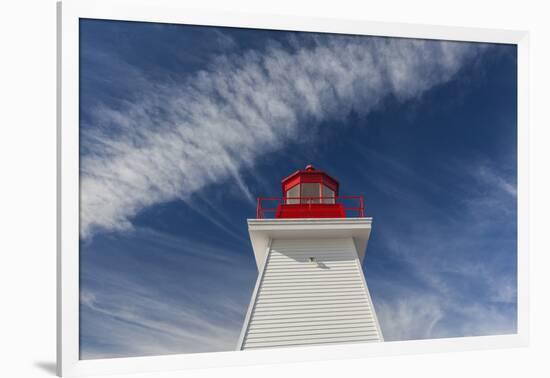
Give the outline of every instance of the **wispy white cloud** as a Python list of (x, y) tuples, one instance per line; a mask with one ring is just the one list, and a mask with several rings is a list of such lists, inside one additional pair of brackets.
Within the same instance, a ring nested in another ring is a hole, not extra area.
[(515, 183), (501, 175), (497, 174), (495, 169), (483, 164), (481, 164), (474, 168), (474, 176), (484, 184), (491, 186), (495, 189), (502, 191), (513, 197), (517, 197), (517, 188)]
[[(81, 291), (81, 306), (84, 306), (91, 321), (86, 323), (88, 332), (94, 332), (96, 338), (112, 345), (112, 349), (94, 348), (92, 342), (86, 343), (80, 358), (90, 358), (188, 353), (229, 350), (234, 350), (239, 331), (235, 324), (214, 321), (211, 316), (206, 316), (197, 312), (196, 307), (188, 308), (183, 301), (179, 303), (174, 301), (167, 302), (164, 298), (142, 292), (133, 294), (130, 290), (122, 290), (109, 295), (97, 297), (97, 295), (87, 291)], [(218, 310), (228, 313), (227, 307), (221, 303)], [(212, 300), (221, 300), (221, 298), (212, 298)]]
[[(393, 275), (377, 277), (380, 297), (375, 297), (375, 304), (386, 340), (398, 340), (516, 333), (516, 322), (517, 284), (515, 266), (515, 211), (516, 197), (512, 178), (495, 167), (480, 163), (473, 168), (468, 165), (452, 164), (448, 168), (457, 175), (465, 185), (452, 188), (462, 193), (459, 197), (468, 199), (460, 204), (461, 212), (452, 212), (449, 217), (438, 217), (437, 222), (413, 212), (410, 226), (404, 230), (377, 229), (379, 238), (383, 240), (384, 254), (398, 263), (408, 277), (403, 280)], [(428, 203), (419, 201), (419, 207), (424, 210)]]
[(376, 310), (383, 332), (384, 336), (387, 341), (398, 340), (428, 339), (433, 337), (433, 328), (443, 317), (445, 311), (442, 304), (436, 296), (416, 293), (409, 293), (409, 295), (398, 296), (392, 301), (383, 301), (377, 302)]
[(84, 128), (81, 143), (85, 146), (81, 160), (81, 236), (86, 239), (96, 230), (119, 230), (132, 228), (132, 217), (148, 206), (176, 199), (188, 200), (193, 193), (210, 184), (234, 178), (248, 198), (252, 198), (240, 176), (241, 169), (252, 166), (254, 161), (280, 149), (286, 142), (300, 138), (315, 138), (319, 121), (342, 119), (352, 110), (364, 115), (379, 106), (382, 99), (391, 95), (401, 101), (419, 98), (426, 90), (451, 79), (461, 66), (476, 54), (481, 45), (464, 43), (382, 38), (365, 38), (341, 36), (310, 39), (305, 44), (295, 43), (293, 47), (271, 46), (262, 51), (249, 51), (240, 55), (230, 54), (217, 57), (205, 70), (180, 82), (154, 83), (142, 80), (140, 95), (117, 109), (104, 105), (94, 109), (91, 124)]
[[(475, 297), (476, 293), (468, 291), (460, 293), (458, 287), (448, 288), (440, 291), (441, 287), (429, 286), (423, 290), (395, 286), (392, 297), (388, 297), (375, 302), (377, 315), (383, 331), (386, 341), (424, 339), (447, 337), (461, 337), (506, 334), (516, 333), (516, 311), (493, 302), (485, 302), (479, 298)], [(506, 304), (515, 306), (515, 288), (506, 285), (507, 291), (504, 297), (494, 298), (504, 300)], [(482, 281), (482, 277), (475, 277), (473, 281)], [(479, 286), (479, 282), (473, 284)]]
[[(112, 261), (112, 254), (107, 251), (85, 251), (81, 270), (80, 321), (81, 358), (86, 359), (234, 350), (243, 320), (255, 270), (254, 264), (235, 252), (194, 241), (186, 237), (177, 237), (137, 227), (132, 234), (110, 243), (113, 248), (131, 249), (123, 256), (118, 254), (117, 261)], [(99, 259), (102, 254), (106, 259)], [(122, 267), (131, 266), (130, 270)]]

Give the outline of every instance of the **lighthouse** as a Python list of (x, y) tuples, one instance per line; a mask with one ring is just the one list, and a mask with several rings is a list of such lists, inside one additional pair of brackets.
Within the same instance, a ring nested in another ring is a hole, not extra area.
[(258, 198), (256, 218), (248, 220), (249, 235), (259, 273), (238, 343), (238, 350), (266, 348), (384, 341), (369, 292), (362, 266), (372, 226), (372, 218), (365, 216), (363, 196), (339, 196), (339, 181), (309, 164), (305, 169), (294, 172), (281, 181), (282, 197)]

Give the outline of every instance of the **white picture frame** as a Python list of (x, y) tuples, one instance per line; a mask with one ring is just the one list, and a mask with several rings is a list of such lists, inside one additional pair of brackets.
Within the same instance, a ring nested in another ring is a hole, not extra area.
[[(528, 221), (528, 67), (529, 36), (527, 32), (519, 31), (468, 28), (299, 17), (191, 10), (185, 8), (179, 0), (148, 1), (144, 0), (78, 1), (68, 0), (58, 4), (58, 157), (58, 185), (57, 310), (57, 371), (60, 376), (76, 376), (102, 374), (141, 373), (159, 371), (170, 371), (201, 367), (214, 367), (311, 360), (337, 359), (417, 353), (426, 353), (526, 346), (529, 338)], [(518, 288), (517, 335), (508, 335), (392, 342), (371, 344), (356, 344), (274, 349), (245, 352), (224, 352), (87, 360), (79, 360), (79, 111), (79, 18), (118, 20), (301, 31), (446, 40), (515, 44), (518, 49), (518, 264)]]

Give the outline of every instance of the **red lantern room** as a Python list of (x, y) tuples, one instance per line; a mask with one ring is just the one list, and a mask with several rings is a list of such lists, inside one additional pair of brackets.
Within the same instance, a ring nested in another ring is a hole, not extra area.
[[(305, 169), (296, 171), (282, 180), (281, 184), (282, 190), (282, 198), (258, 198), (257, 218), (264, 218), (266, 213), (274, 212), (275, 218), (345, 218), (348, 212), (352, 211), (360, 217), (364, 216), (363, 213), (363, 200), (361, 196), (339, 196), (339, 185), (338, 181), (324, 172), (315, 168), (311, 165), (307, 165)], [(270, 201), (277, 201), (278, 205), (276, 209), (272, 208), (265, 208), (262, 203)], [(355, 204), (353, 207), (345, 207), (345, 201), (353, 200)]]

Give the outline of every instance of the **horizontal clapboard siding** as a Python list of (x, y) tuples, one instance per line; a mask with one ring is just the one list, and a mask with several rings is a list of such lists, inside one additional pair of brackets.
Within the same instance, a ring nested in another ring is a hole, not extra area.
[(264, 271), (252, 304), (252, 308), (241, 346), (245, 349), (358, 342), (381, 341), (381, 336), (360, 265), (352, 238), (342, 239), (310, 240), (273, 240), (268, 254)]

